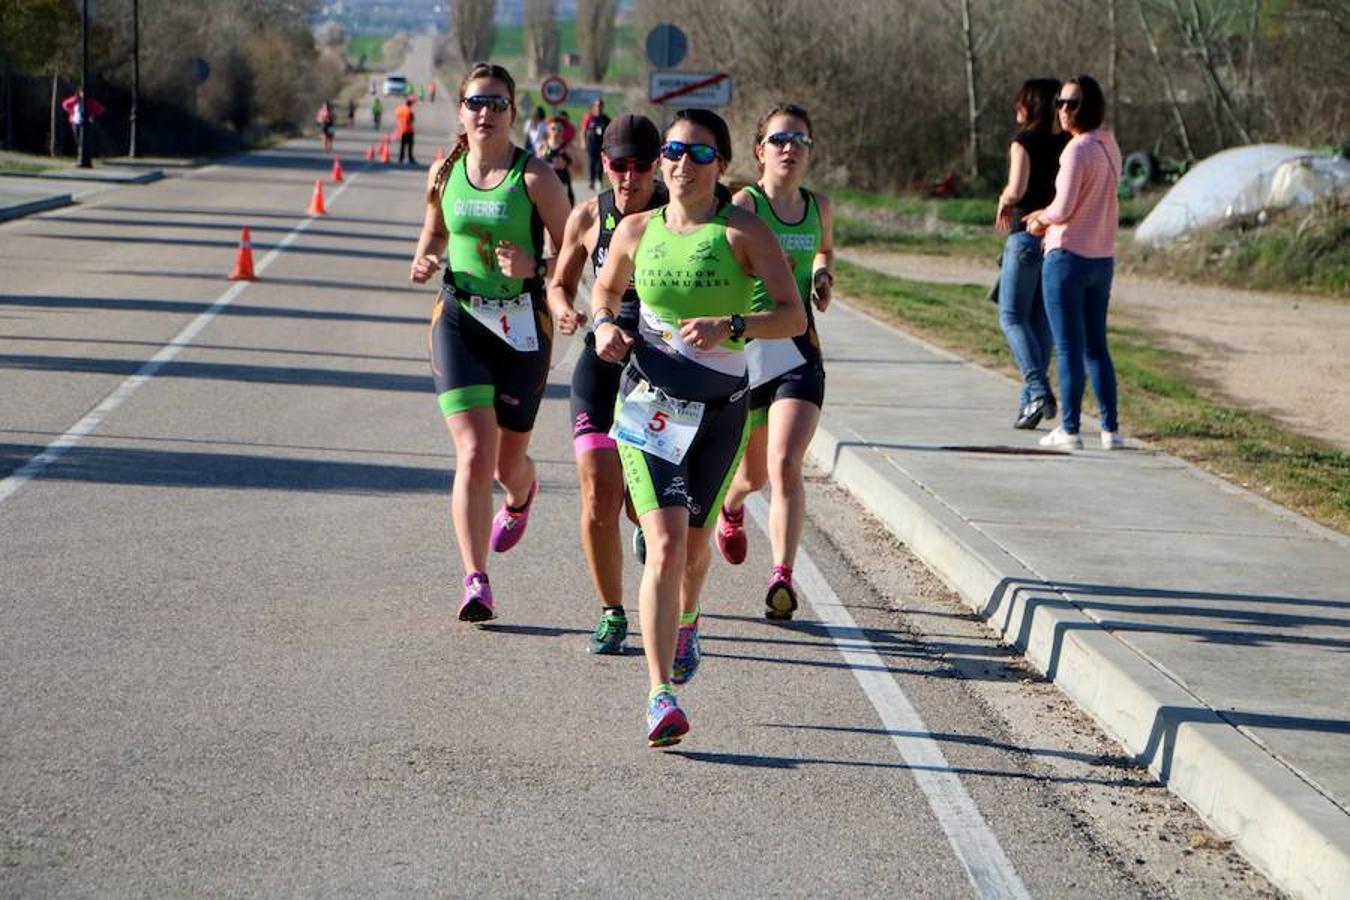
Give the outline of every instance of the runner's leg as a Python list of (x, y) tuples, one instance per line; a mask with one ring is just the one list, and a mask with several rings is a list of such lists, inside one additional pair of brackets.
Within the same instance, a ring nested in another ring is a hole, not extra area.
[(452, 491), (452, 516), (459, 548), (466, 573), (486, 571), (489, 536), (493, 511), (492, 484), (493, 471), (499, 455), (499, 433), (494, 409), (478, 407), (451, 415), (446, 419), (456, 454), (455, 476)]
[(770, 405), (767, 445), (768, 473), (771, 486), (770, 534), (775, 564), (793, 568), (805, 516), (806, 502), (803, 475), (803, 460), (818, 423), (821, 411), (819, 406), (806, 400), (787, 398)]
[(583, 548), (600, 601), (604, 607), (622, 607), (623, 557), (618, 515), (625, 504), (625, 494), (621, 467), (616, 449), (597, 449), (578, 453), (577, 464), (582, 498), (580, 527)]
[(689, 535), (689, 513), (684, 507), (663, 507), (644, 513), (640, 518), (647, 542), (647, 559), (643, 572), (639, 598), (643, 643), (651, 689), (670, 683), (680, 611), (680, 600), (687, 562), (687, 543)]

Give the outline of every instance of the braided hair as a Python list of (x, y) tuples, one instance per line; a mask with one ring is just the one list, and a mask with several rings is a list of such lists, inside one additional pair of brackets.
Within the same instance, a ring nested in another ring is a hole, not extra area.
[[(502, 66), (485, 62), (479, 62), (472, 65), (460, 84), (457, 94), (460, 104), (465, 98), (465, 90), (470, 82), (480, 79), (490, 79), (500, 82), (506, 86), (513, 113), (516, 101), (515, 81), (507, 69)], [(466, 132), (460, 131), (449, 154), (435, 174), (433, 184), (427, 195), (427, 202), (432, 206), (438, 205), (455, 164), (468, 150), (468, 138)]]

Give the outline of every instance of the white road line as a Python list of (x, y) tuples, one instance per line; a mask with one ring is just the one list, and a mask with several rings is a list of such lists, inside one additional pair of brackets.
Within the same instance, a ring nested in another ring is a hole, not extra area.
[[(831, 635), (835, 645), (852, 670), (915, 779), (979, 897), (1030, 899), (1029, 893), (981, 813), (948, 762), (924, 722), (862, 630), (857, 624), (805, 550), (799, 550), (794, 575), (802, 594)], [(758, 494), (750, 496), (746, 506), (761, 529), (768, 534), (768, 503)]]
[[(78, 422), (11, 475), (0, 481), (0, 505), (5, 502), (45, 469), (95, 431), (104, 420), (165, 365), (178, 356), (209, 323), (250, 285), (246, 280), (233, 284), (208, 308), (190, 322), (135, 373), (120, 384)], [(262, 258), (255, 268), (255, 273), (261, 275), (318, 217), (310, 216), (296, 226), (270, 251)], [(360, 176), (359, 172), (348, 177), (328, 200), (335, 201)]]

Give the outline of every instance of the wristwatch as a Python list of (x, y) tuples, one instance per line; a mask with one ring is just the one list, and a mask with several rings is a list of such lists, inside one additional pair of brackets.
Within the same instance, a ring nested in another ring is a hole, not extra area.
[(743, 337), (746, 329), (746, 323), (744, 318), (739, 314), (732, 313), (729, 318), (730, 324), (730, 335), (731, 339), (739, 339)]

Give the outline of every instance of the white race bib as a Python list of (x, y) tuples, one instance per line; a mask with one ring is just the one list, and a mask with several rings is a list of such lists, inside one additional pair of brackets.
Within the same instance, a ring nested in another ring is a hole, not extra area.
[(737, 376), (745, 374), (746, 370), (745, 356), (741, 348), (729, 348), (719, 345), (709, 348), (698, 348), (681, 339), (679, 322), (670, 322), (657, 315), (647, 307), (642, 306), (639, 330), (642, 337), (652, 343), (663, 344), (679, 355), (723, 374)]
[(531, 352), (539, 349), (539, 344), (531, 295), (523, 294), (515, 298), (501, 300), (476, 296), (471, 296), (467, 307), (470, 314), (485, 327), (515, 350), (522, 352)]
[(745, 354), (748, 370), (750, 388), (756, 388), (779, 376), (795, 369), (806, 361), (792, 338), (781, 339), (757, 339), (746, 342)]
[(610, 437), (678, 465), (687, 453), (699, 428), (706, 404), (698, 401), (682, 401), (668, 396), (644, 381), (640, 383), (623, 401), (610, 432)]

